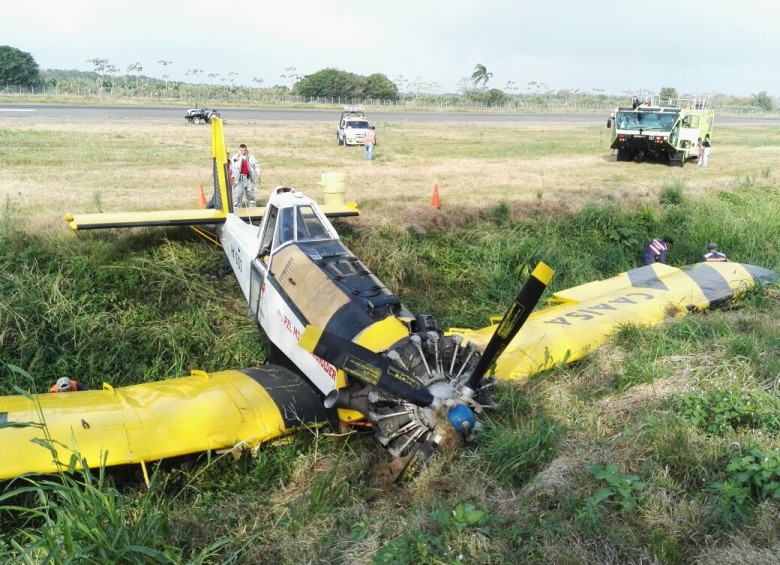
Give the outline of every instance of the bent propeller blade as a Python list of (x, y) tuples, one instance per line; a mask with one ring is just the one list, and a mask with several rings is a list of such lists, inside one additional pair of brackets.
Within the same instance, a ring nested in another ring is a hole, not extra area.
[(433, 401), (433, 395), (421, 384), (417, 378), (392, 363), (389, 359), (338, 335), (307, 325), (299, 341), (299, 346), (330, 363), (358, 380), (373, 385), (389, 394), (419, 406), (429, 406)]
[(395, 479), (395, 483), (401, 485), (411, 483), (425, 469), (430, 461), (436, 453), (438, 448), (438, 443), (434, 440), (428, 440), (419, 445), (412, 454), (401, 472)]
[(485, 374), (495, 362), (523, 325), (539, 300), (554, 274), (554, 270), (541, 261), (534, 269), (530, 277), (522, 287), (499, 324), (484, 351), (467, 384), (472, 390), (476, 390)]

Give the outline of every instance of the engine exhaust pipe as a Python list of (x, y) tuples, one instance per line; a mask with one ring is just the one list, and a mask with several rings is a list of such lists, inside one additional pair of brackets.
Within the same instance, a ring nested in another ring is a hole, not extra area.
[(352, 385), (341, 389), (335, 389), (328, 393), (324, 401), (324, 407), (327, 409), (349, 409), (361, 412), (364, 416), (368, 417), (371, 405), (368, 398), (369, 392), (368, 387), (356, 387)]

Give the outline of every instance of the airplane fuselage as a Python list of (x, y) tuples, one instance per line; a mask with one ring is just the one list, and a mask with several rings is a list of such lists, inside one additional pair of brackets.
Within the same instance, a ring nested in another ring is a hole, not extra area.
[(299, 347), (298, 343), (307, 325), (320, 327), (374, 351), (384, 350), (409, 334), (409, 328), (396, 316), (406, 312), (397, 296), (389, 292), (382, 284), (341, 242), (335, 230), (313, 201), (290, 189), (278, 189), (270, 198), (261, 226), (249, 225), (230, 213), (221, 229), (220, 239), (225, 253), (248, 304), (251, 315), (272, 345), (271, 357), (282, 355), (325, 396), (344, 383), (344, 376), (328, 361)]

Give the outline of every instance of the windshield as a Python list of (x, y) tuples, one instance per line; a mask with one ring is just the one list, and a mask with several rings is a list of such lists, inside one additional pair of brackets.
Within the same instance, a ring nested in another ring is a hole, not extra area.
[(349, 128), (364, 129), (368, 129), (369, 126), (367, 121), (349, 121), (351, 122), (347, 122), (346, 127)]
[(275, 249), (290, 241), (330, 240), (335, 238), (328, 228), (317, 215), (311, 206), (305, 205), (304, 206), (283, 208), (278, 212), (279, 219), (276, 228)]
[(296, 209), (296, 240), (314, 240), (333, 239), (327, 228), (313, 210), (310, 206), (301, 206)]
[(635, 130), (640, 129), (644, 130), (665, 131), (671, 130), (678, 116), (677, 113), (644, 112), (628, 111), (618, 111), (616, 114), (616, 125), (617, 129), (628, 130)]

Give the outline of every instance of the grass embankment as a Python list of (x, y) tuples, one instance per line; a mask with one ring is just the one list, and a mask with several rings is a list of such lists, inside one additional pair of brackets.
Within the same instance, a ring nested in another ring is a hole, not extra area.
[[(772, 563), (778, 553), (780, 499), (779, 402), (780, 295), (773, 289), (752, 293), (736, 305), (651, 328), (625, 327), (610, 344), (574, 366), (556, 369), (523, 383), (506, 383), (497, 394), (501, 409), (476, 444), (435, 460), (429, 473), (407, 488), (388, 488), (376, 471), (383, 455), (369, 436), (338, 443), (317, 435), (298, 435), (285, 445), (262, 448), (256, 459), (220, 460), (188, 470), (163, 468), (147, 493), (134, 471), (99, 481), (86, 477), (4, 485), (11, 498), (0, 502), (0, 558), (15, 560), (25, 548), (36, 564), (52, 549), (59, 559), (216, 562), (501, 563)], [(340, 227), (347, 243), (415, 311), (430, 311), (445, 325), (482, 325), (490, 314), (500, 314), (536, 261), (544, 260), (557, 270), (553, 291), (634, 267), (644, 238), (666, 233), (676, 236), (673, 264), (696, 262), (706, 241), (714, 238), (733, 259), (780, 270), (780, 196), (770, 163), (750, 156), (775, 155), (775, 146), (760, 147), (736, 164), (719, 150), (709, 170), (613, 163), (600, 150), (598, 160), (569, 140), (570, 130), (540, 133), (556, 156), (528, 155), (518, 165), (556, 178), (539, 193), (499, 187), (467, 174), (473, 163), (499, 154), (494, 167), (513, 174), (509, 151), (476, 145), (467, 125), (441, 133), (465, 160), (423, 148), (407, 152), (386, 144), (387, 159), (364, 164), (356, 151), (325, 147), (350, 171), (349, 197), (360, 201), (364, 216)], [(64, 373), (97, 387), (103, 379), (119, 385), (183, 374), (191, 368), (217, 369), (261, 363), (257, 333), (230, 278), (210, 283), (202, 274), (221, 267), (220, 253), (179, 230), (60, 237), (33, 233), (47, 215), (30, 199), (14, 196), (6, 205), (0, 230), (0, 360), (28, 369), (33, 381), (5, 367), (0, 392), (10, 394), (14, 385), (40, 391)], [(426, 165), (448, 170), (444, 211), (428, 210), (430, 190), (415, 200), (386, 178), (424, 170)], [(294, 178), (316, 178), (322, 168), (303, 159), (288, 170)], [(107, 184), (79, 192), (82, 204), (112, 191)], [(428, 133), (396, 123), (405, 144)], [(122, 145), (142, 147), (133, 134), (106, 154), (114, 162)], [(21, 156), (3, 149), (3, 159), (15, 171), (30, 167), (13, 161)], [(605, 187), (590, 197), (579, 188), (597, 185), (597, 176), (606, 175)], [(584, 161), (578, 182), (567, 180), (574, 161)], [(116, 168), (118, 177), (133, 176), (130, 161)], [(381, 186), (352, 188), (365, 175)], [(592, 130), (583, 147), (596, 147), (598, 134)], [(67, 151), (54, 145), (52, 151), (65, 164)], [(450, 188), (456, 186), (462, 206), (452, 203)], [(266, 162), (284, 162), (271, 147)], [(37, 182), (57, 198), (51, 180)], [(739, 147), (740, 130), (727, 136)], [(3, 187), (15, 178), (4, 169)], [(493, 140), (492, 127), (477, 133)], [(533, 128), (517, 138), (533, 139)], [(154, 197), (148, 208), (165, 205)], [(167, 203), (186, 200), (177, 193)]]

